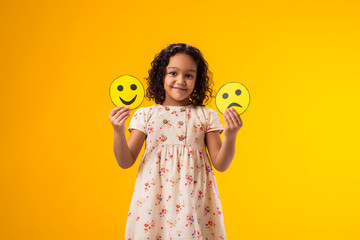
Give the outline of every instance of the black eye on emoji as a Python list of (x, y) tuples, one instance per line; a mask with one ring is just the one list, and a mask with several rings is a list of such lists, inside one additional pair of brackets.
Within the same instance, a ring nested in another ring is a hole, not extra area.
[(225, 99), (227, 99), (229, 95), (226, 93), (225, 93), (221, 96)]
[(241, 90), (239, 89), (238, 88), (235, 92), (235, 93), (238, 97), (241, 93)]
[(138, 87), (134, 84), (133, 84), (130, 86), (131, 90), (136, 90), (137, 88)]
[(117, 87), (118, 91), (123, 91), (123, 87), (124, 86), (120, 85)]

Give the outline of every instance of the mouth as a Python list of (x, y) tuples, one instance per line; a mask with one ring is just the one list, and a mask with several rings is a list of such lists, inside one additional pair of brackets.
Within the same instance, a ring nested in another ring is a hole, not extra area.
[(227, 108), (230, 108), (236, 106), (237, 107), (241, 107), (242, 109), (242, 106), (237, 103), (234, 102), (230, 104)]
[(186, 91), (187, 89), (176, 87), (174, 87), (172, 88), (178, 91)]
[(128, 105), (132, 104), (135, 100), (137, 96), (137, 94), (132, 100), (128, 101), (123, 100), (121, 97), (119, 97), (122, 103), (126, 105)]

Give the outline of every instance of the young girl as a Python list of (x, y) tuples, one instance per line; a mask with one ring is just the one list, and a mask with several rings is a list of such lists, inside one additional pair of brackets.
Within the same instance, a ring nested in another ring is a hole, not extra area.
[[(138, 109), (134, 114), (129, 126), (130, 135), (127, 142), (125, 136), (125, 121), (131, 115), (128, 107), (118, 106), (112, 110), (109, 117), (114, 129), (114, 151), (118, 164), (124, 169), (132, 167), (146, 139), (145, 151), (140, 162), (133, 195), (128, 214), (125, 235), (126, 240), (142, 240), (149, 239), (153, 240), (198, 239), (226, 239), (223, 214), (217, 186), (212, 166), (217, 170), (223, 172), (229, 167), (235, 153), (235, 144), (237, 132), (242, 126), (242, 120), (234, 109), (227, 109), (224, 114), (225, 130), (216, 111), (204, 107), (203, 103), (211, 97), (210, 78), (207, 63), (199, 50), (192, 46), (182, 43), (170, 45), (156, 55), (149, 73), (146, 95), (149, 99), (155, 100), (156, 105)], [(224, 130), (224, 142), (219, 136)], [(206, 153), (206, 146), (210, 157)]]

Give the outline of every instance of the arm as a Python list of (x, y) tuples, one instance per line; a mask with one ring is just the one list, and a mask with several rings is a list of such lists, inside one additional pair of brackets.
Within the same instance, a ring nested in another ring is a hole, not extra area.
[(206, 143), (212, 163), (216, 170), (222, 172), (226, 171), (229, 167), (234, 157), (235, 153), (235, 149), (236, 137), (237, 133), (242, 126), (242, 122), (240, 117), (237, 112), (233, 109), (227, 109), (224, 113), (225, 126), (224, 135), (224, 140), (222, 143), (220, 136), (220, 131), (215, 131), (206, 133), (205, 139)]
[(118, 164), (121, 168), (125, 169), (130, 167), (134, 164), (143, 145), (146, 136), (147, 135), (142, 132), (138, 130), (134, 129), (131, 132), (129, 137), (127, 141), (126, 142), (125, 134), (120, 133), (116, 131), (114, 131), (114, 153)]
[(126, 119), (130, 116), (130, 111), (128, 107), (119, 106), (119, 107), (114, 108), (110, 114), (109, 118), (114, 128), (114, 153), (119, 166), (124, 169), (131, 167), (135, 162), (145, 140), (146, 134), (138, 130), (132, 130), (129, 137), (127, 141), (125, 135), (125, 123)]

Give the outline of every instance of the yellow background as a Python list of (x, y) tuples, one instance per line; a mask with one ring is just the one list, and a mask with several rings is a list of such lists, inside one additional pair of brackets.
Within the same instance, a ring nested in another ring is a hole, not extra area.
[[(113, 153), (113, 129), (108, 117), (113, 106), (109, 96), (109, 86), (116, 77), (125, 74), (133, 75), (143, 82), (155, 54), (170, 43), (185, 42), (199, 48), (208, 62), (214, 75), (215, 91), (229, 81), (239, 81), (249, 89), (251, 96), (250, 106), (242, 116), (244, 124), (238, 135), (236, 156), (227, 172), (215, 172), (223, 208), (228, 239), (259, 240), (351, 240), (360, 239), (359, 103), (360, 57), (359, 3), (353, 0), (313, 1), (270, 0), (266, 1), (26, 1), (0, 1), (1, 84), (0, 89), (1, 124), (0, 153), (0, 240), (44, 239), (123, 239), (127, 215), (139, 163), (139, 158), (132, 168), (124, 170), (118, 166)], [(216, 109), (214, 99), (208, 107)], [(153, 104), (144, 100), (143, 107)]]

